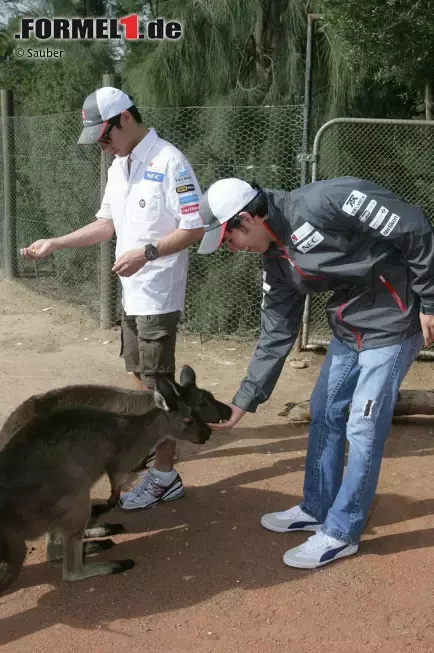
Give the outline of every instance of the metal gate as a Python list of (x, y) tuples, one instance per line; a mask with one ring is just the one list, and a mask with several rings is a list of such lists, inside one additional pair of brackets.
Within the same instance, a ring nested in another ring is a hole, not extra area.
[[(392, 190), (405, 200), (419, 206), (434, 225), (434, 121), (338, 118), (330, 121), (323, 125), (316, 135), (312, 154), (309, 158), (312, 164), (312, 181), (349, 175), (373, 181)], [(302, 348), (309, 348), (315, 345), (328, 345), (331, 333), (327, 321), (325, 307), (328, 294), (318, 294), (307, 297), (304, 314), (302, 333)], [(434, 358), (434, 345), (428, 349), (422, 350), (420, 357)]]

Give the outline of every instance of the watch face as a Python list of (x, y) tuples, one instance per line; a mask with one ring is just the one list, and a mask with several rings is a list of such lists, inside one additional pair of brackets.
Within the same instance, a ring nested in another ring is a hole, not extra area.
[(147, 259), (151, 261), (156, 259), (158, 256), (158, 251), (156, 247), (152, 245), (148, 245), (145, 249), (145, 255)]

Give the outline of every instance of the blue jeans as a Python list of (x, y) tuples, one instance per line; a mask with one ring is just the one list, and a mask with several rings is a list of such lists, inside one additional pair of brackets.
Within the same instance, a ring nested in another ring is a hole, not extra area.
[[(399, 388), (409, 368), (423, 346), (422, 331), (402, 342), (391, 346), (356, 352), (333, 337), (311, 398), (311, 420), (306, 465), (302, 508), (319, 522), (324, 523), (323, 530), (326, 534), (351, 544), (357, 544), (367, 520), (369, 508), (376, 491), (385, 441), (390, 429)], [(344, 476), (345, 442), (347, 438), (349, 443), (347, 467)]]

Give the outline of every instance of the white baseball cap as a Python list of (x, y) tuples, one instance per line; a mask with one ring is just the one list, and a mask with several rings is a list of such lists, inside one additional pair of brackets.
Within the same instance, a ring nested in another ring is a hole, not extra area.
[(129, 96), (120, 90), (113, 87), (103, 87), (92, 93), (85, 99), (82, 110), (83, 130), (77, 144), (91, 144), (96, 143), (103, 134), (106, 129), (108, 120), (133, 106), (133, 103)]
[(235, 178), (227, 178), (218, 181), (211, 185), (207, 191), (202, 197), (200, 202), (198, 211), (202, 221), (205, 233), (197, 253), (206, 254), (214, 252), (220, 247), (224, 237), (228, 221), (242, 210), (253, 199), (258, 195), (259, 191), (251, 186), (245, 181)]

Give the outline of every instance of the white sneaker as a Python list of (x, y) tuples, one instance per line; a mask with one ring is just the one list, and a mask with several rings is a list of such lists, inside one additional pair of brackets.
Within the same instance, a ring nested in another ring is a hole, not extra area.
[(285, 564), (292, 567), (310, 569), (320, 567), (340, 558), (355, 554), (358, 550), (359, 546), (346, 543), (340, 540), (334, 538), (320, 531), (311, 537), (303, 544), (287, 551), (283, 558)]
[(312, 517), (303, 511), (299, 505), (282, 512), (270, 513), (262, 516), (261, 521), (261, 525), (269, 530), (281, 533), (284, 533), (294, 531), (308, 531), (317, 532), (323, 524), (318, 522)]

